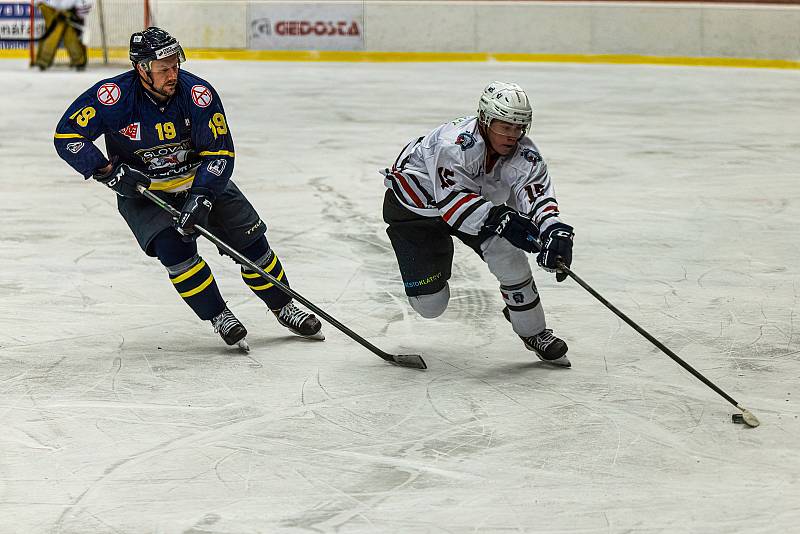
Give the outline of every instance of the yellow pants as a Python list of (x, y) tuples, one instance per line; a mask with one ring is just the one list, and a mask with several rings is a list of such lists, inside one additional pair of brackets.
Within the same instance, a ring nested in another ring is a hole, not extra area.
[(81, 40), (82, 32), (69, 23), (70, 14), (64, 11), (57, 10), (45, 4), (40, 4), (39, 7), (45, 20), (46, 36), (39, 44), (34, 65), (44, 70), (52, 65), (57, 49), (62, 41), (70, 56), (70, 66), (82, 68), (87, 64), (87, 50)]

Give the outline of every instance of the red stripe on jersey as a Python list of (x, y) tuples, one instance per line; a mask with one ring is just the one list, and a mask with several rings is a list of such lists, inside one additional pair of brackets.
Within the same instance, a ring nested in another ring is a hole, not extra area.
[(457, 201), (451, 209), (447, 211), (443, 218), (447, 223), (449, 220), (460, 207), (466, 203), (478, 197), (478, 194), (471, 193), (461, 198), (458, 202)]
[(410, 186), (403, 175), (399, 172), (394, 171), (393, 174), (398, 180), (403, 188), (418, 208), (424, 208), (424, 205), (416, 194)]
[(557, 211), (558, 209), (557, 205), (552, 205), (548, 206), (542, 210), (542, 213), (550, 211)]

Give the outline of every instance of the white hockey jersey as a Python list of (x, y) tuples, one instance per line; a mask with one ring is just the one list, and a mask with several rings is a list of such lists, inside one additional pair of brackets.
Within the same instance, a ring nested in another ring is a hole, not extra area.
[(520, 139), (514, 153), (499, 158), (490, 172), (485, 173), (486, 143), (478, 130), (478, 117), (470, 116), (444, 124), (423, 137), (412, 139), (401, 152), (392, 167), (383, 170), (384, 183), (407, 209), (426, 217), (440, 217), (455, 230), (472, 235), (478, 235), (492, 207), (505, 204), (524, 214), (529, 215), (542, 232), (559, 220), (559, 209), (547, 168), (535, 144), (526, 136)]

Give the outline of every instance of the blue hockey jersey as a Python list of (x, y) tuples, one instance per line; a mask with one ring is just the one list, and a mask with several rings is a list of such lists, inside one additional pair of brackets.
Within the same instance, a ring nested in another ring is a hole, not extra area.
[[(205, 188), (217, 195), (224, 190), (233, 171), (235, 154), (232, 138), (220, 98), (209, 83), (185, 70), (179, 72), (175, 94), (167, 102), (159, 103), (142, 87), (135, 70), (100, 81), (77, 98), (69, 107), (56, 127), (54, 143), (59, 156), (87, 179), (114, 157), (147, 174), (153, 180), (149, 189), (175, 193), (194, 187)], [(92, 143), (101, 135), (105, 136), (107, 157)]]

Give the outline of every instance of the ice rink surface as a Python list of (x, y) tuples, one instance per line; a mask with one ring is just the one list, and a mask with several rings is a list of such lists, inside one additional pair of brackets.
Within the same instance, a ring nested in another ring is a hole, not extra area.
[[(184, 67), (209, 80), (222, 95), (237, 149), (235, 179), (269, 224), (269, 240), (283, 260), (293, 287), (385, 351), (421, 353), (430, 367), (425, 372), (390, 366), (326, 324), (324, 344), (289, 336), (242, 284), (237, 267), (204, 241), (200, 247), (231, 307), (251, 331), (249, 357), (230, 349), (178, 299), (160, 264), (141, 253), (116, 209), (114, 195), (97, 183), (85, 182), (57, 157), (52, 145), (53, 127), (70, 102), (92, 83), (118, 70), (32, 72), (20, 61), (0, 61), (0, 369), (0, 533), (316, 533), (796, 533), (800, 522), (800, 350), (798, 221), (800, 212), (800, 71), (544, 64), (379, 64), (190, 62)], [(576, 227), (574, 270), (592, 286), (760, 418), (757, 430), (730, 423), (734, 408), (611, 314), (571, 279), (561, 284), (536, 267), (535, 272), (550, 326), (570, 344), (571, 370), (547, 368), (525, 349), (503, 318), (497, 284), (477, 255), (457, 243), (450, 308), (439, 320), (421, 320), (408, 307), (381, 216), (383, 185), (377, 169), (391, 163), (406, 141), (456, 117), (473, 113), (483, 85), (495, 79), (519, 82), (534, 99), (534, 138), (549, 164), (565, 221)]]

